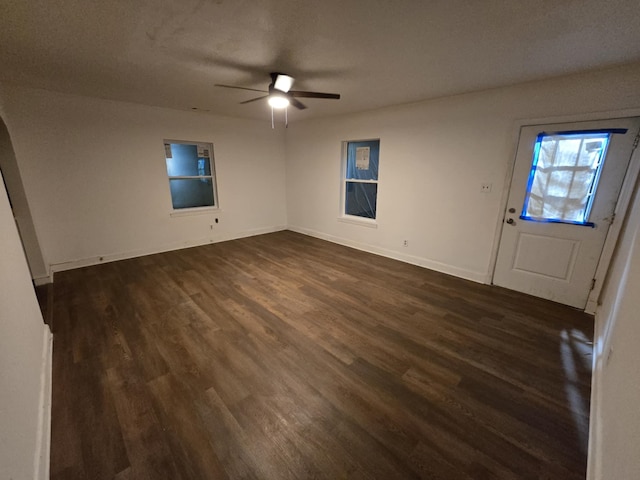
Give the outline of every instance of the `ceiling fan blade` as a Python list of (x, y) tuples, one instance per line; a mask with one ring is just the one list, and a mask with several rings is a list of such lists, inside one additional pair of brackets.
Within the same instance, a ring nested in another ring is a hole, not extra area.
[(219, 84), (215, 84), (214, 86), (219, 87), (237, 89), (243, 90), (254, 91), (264, 93), (268, 93), (267, 91), (244, 87), (228, 85)]
[(292, 105), (298, 109), (302, 110), (308, 108), (303, 103), (296, 99), (291, 96), (288, 97), (288, 98), (291, 104)]
[(249, 103), (263, 99), (267, 98), (270, 95), (267, 95), (263, 96), (255, 98), (246, 101), (240, 102), (238, 103), (240, 104), (245, 104)]
[(315, 92), (303, 91), (290, 91), (287, 93), (293, 97), (315, 98), (330, 99), (340, 99), (340, 94), (328, 93)]

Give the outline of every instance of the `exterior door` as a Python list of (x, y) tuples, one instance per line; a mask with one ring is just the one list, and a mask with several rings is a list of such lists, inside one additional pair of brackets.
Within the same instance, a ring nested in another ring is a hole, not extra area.
[(522, 127), (493, 280), (494, 284), (582, 309), (585, 307), (622, 184), (640, 126), (640, 118), (630, 118), (599, 121)]

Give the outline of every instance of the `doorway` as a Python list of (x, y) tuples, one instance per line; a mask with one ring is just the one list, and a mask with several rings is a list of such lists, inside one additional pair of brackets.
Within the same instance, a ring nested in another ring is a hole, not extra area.
[(609, 120), (521, 127), (519, 141), (492, 283), (500, 286), (582, 309), (586, 306), (610, 226), (614, 219), (614, 212), (640, 126), (640, 117)]

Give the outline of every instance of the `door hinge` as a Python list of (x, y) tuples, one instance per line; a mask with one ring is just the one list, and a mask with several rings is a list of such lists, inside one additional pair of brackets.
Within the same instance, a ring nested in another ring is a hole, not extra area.
[(633, 149), (637, 148), (640, 142), (640, 131), (636, 136), (633, 145)]
[(610, 216), (605, 218), (604, 221), (607, 221), (610, 225), (614, 222), (616, 217), (616, 213), (615, 212), (610, 215)]
[(591, 284), (590, 291), (594, 290), (596, 283), (596, 278), (593, 278), (591, 282)]

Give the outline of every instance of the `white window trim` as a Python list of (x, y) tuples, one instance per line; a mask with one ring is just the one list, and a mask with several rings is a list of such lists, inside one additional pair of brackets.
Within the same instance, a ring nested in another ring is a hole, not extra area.
[(377, 219), (373, 219), (344, 214), (336, 219), (340, 222), (358, 225), (367, 227), (372, 228), (378, 228), (378, 224), (376, 220)]
[(371, 139), (351, 140), (346, 140), (342, 142), (341, 180), (341, 186), (340, 190), (341, 194), (340, 203), (340, 211), (337, 220), (340, 222), (358, 225), (373, 228), (378, 228), (378, 224), (377, 219), (378, 217), (377, 210), (375, 219), (346, 214), (345, 212), (346, 204), (346, 183), (366, 183), (379, 184), (379, 180), (371, 180), (349, 179), (346, 178), (347, 163), (347, 157), (348, 143), (375, 141), (380, 141), (380, 138), (369, 138)]
[(188, 216), (201, 215), (214, 213), (218, 213), (222, 211), (219, 207), (211, 206), (204, 207), (197, 207), (181, 209), (175, 209), (170, 212), (169, 217), (175, 217)]

